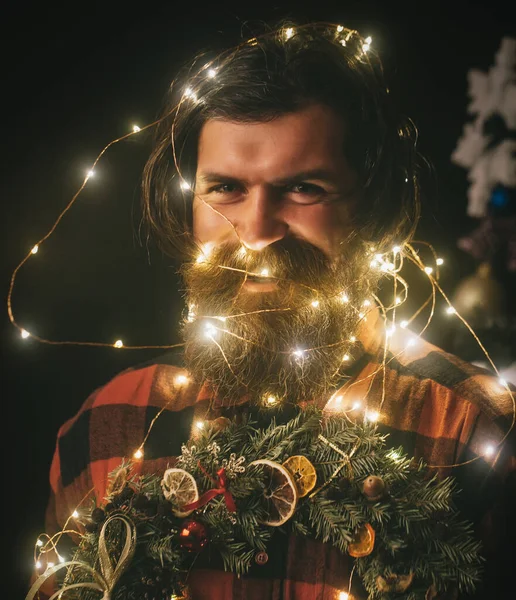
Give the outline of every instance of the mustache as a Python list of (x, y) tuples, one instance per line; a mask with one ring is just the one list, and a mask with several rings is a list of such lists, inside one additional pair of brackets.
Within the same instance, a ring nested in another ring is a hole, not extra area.
[(267, 276), (277, 280), (293, 281), (297, 284), (304, 284), (310, 287), (316, 282), (320, 283), (321, 279), (332, 274), (334, 270), (332, 260), (321, 250), (312, 244), (302, 239), (291, 237), (285, 237), (259, 251), (254, 251), (246, 248), (239, 243), (230, 242), (222, 244), (212, 250), (202, 264), (194, 263), (187, 263), (182, 266), (181, 273), (191, 278), (196, 270), (204, 280), (223, 278), (226, 286), (243, 282), (247, 275), (260, 275), (266, 269)]

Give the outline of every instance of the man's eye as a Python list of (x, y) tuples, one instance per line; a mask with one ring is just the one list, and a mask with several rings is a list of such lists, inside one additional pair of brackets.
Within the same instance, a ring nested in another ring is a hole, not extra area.
[(208, 191), (210, 193), (225, 194), (229, 194), (233, 193), (238, 189), (236, 184), (230, 183), (222, 183), (211, 187)]
[(308, 183), (297, 183), (289, 186), (286, 191), (295, 195), (298, 202), (314, 202), (322, 197), (327, 195), (326, 191), (321, 187), (317, 185)]

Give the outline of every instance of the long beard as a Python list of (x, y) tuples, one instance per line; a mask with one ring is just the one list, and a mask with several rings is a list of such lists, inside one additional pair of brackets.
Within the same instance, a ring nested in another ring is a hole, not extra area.
[[(183, 321), (181, 331), (185, 344), (185, 364), (194, 380), (200, 383), (208, 381), (216, 388), (218, 398), (227, 406), (232, 405), (245, 393), (253, 403), (262, 404), (272, 397), (283, 403), (298, 403), (328, 396), (341, 379), (347, 362), (343, 356), (353, 358), (358, 345), (352, 340), (357, 335), (363, 303), (377, 285), (378, 276), (373, 275), (369, 266), (370, 258), (364, 245), (356, 241), (345, 243), (346, 249), (332, 263), (320, 249), (302, 241), (290, 238), (279, 241), (259, 252), (247, 251), (244, 256), (241, 245), (224, 245), (213, 251), (205, 262), (184, 264), (180, 271), (185, 283), (189, 315)], [(272, 292), (251, 293), (245, 288), (246, 273), (259, 273), (265, 268), (277, 280), (277, 289)]]

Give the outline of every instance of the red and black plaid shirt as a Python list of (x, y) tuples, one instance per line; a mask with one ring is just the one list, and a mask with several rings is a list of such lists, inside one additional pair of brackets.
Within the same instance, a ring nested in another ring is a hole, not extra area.
[[(475, 598), (505, 600), (507, 585), (512, 585), (511, 558), (515, 538), (514, 515), (516, 509), (514, 431), (500, 444), (513, 423), (513, 399), (499, 381), (484, 370), (463, 361), (418, 338), (413, 346), (404, 346), (411, 334), (405, 331), (395, 335), (385, 356), (381, 348), (365, 344), (364, 351), (351, 366), (341, 391), (341, 406), (345, 409), (358, 400), (380, 413), (379, 430), (388, 434), (389, 446), (402, 447), (410, 455), (422, 458), (430, 465), (443, 465), (439, 473), (455, 475), (460, 491), (457, 502), (463, 516), (474, 522), (477, 534), (482, 540), (486, 564), (484, 581)], [(47, 511), (47, 533), (59, 530), (84, 497), (91, 498), (92, 488), (100, 503), (104, 497), (109, 473), (141, 445), (152, 421), (161, 410), (144, 445), (144, 458), (137, 464), (141, 473), (163, 472), (181, 451), (181, 447), (194, 433), (196, 419), (211, 419), (225, 413), (209, 385), (178, 386), (175, 379), (178, 374), (185, 374), (180, 355), (169, 354), (144, 365), (128, 369), (91, 394), (77, 414), (60, 428), (50, 474), (51, 496)], [(350, 559), (329, 546), (305, 538), (289, 537), (270, 550), (267, 565), (253, 565), (248, 575), (239, 578), (225, 571), (215, 558), (197, 563), (188, 580), (193, 600), (338, 600), (340, 591), (349, 589)], [(491, 457), (483, 457), (484, 449), (489, 444), (497, 448)], [(444, 466), (469, 461), (479, 456), (479, 460), (451, 469)], [(245, 408), (248, 402), (244, 397), (236, 410)]]

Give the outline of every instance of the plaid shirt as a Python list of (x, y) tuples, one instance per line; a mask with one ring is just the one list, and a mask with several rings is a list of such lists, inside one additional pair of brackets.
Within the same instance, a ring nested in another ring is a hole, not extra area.
[[(454, 476), (461, 491), (456, 502), (464, 517), (474, 522), (477, 534), (482, 540), (486, 564), (484, 581), (475, 598), (502, 599), (512, 576), (510, 559), (515, 530), (514, 524), (516, 511), (514, 429), (490, 458), (482, 455), (487, 444), (497, 446), (511, 427), (513, 419), (513, 402), (510, 394), (486, 371), (446, 353), (405, 330), (394, 335), (386, 354), (375, 336), (359, 345), (363, 352), (351, 365), (340, 391), (342, 408), (350, 407), (358, 399), (380, 414), (379, 431), (389, 434), (387, 443), (393, 447), (402, 446), (408, 454), (423, 459), (430, 465), (442, 465), (439, 474)], [(51, 496), (47, 510), (47, 533), (59, 530), (84, 497), (91, 498), (92, 488), (100, 503), (104, 497), (109, 473), (140, 446), (152, 421), (161, 410), (145, 442), (143, 458), (136, 467), (140, 473), (163, 472), (180, 452), (182, 444), (195, 435), (196, 419), (211, 419), (227, 413), (208, 384), (178, 386), (175, 380), (178, 374), (185, 374), (180, 355), (172, 353), (125, 371), (91, 394), (77, 414), (60, 428), (50, 473)], [(351, 560), (329, 546), (306, 538), (277, 536), (281, 538), (269, 552), (269, 561), (264, 565), (253, 565), (248, 575), (239, 578), (224, 571), (221, 564), (207, 552), (199, 558), (189, 578), (192, 600), (338, 600), (340, 591), (348, 590)], [(358, 578), (353, 577), (353, 598), (364, 598), (368, 595), (360, 590)], [(232, 412), (250, 407), (245, 396)], [(479, 456), (483, 457), (466, 465), (450, 469), (445, 466), (469, 461)], [(407, 339), (416, 339), (415, 345), (406, 347)], [(317, 404), (330, 408), (325, 399)]]

